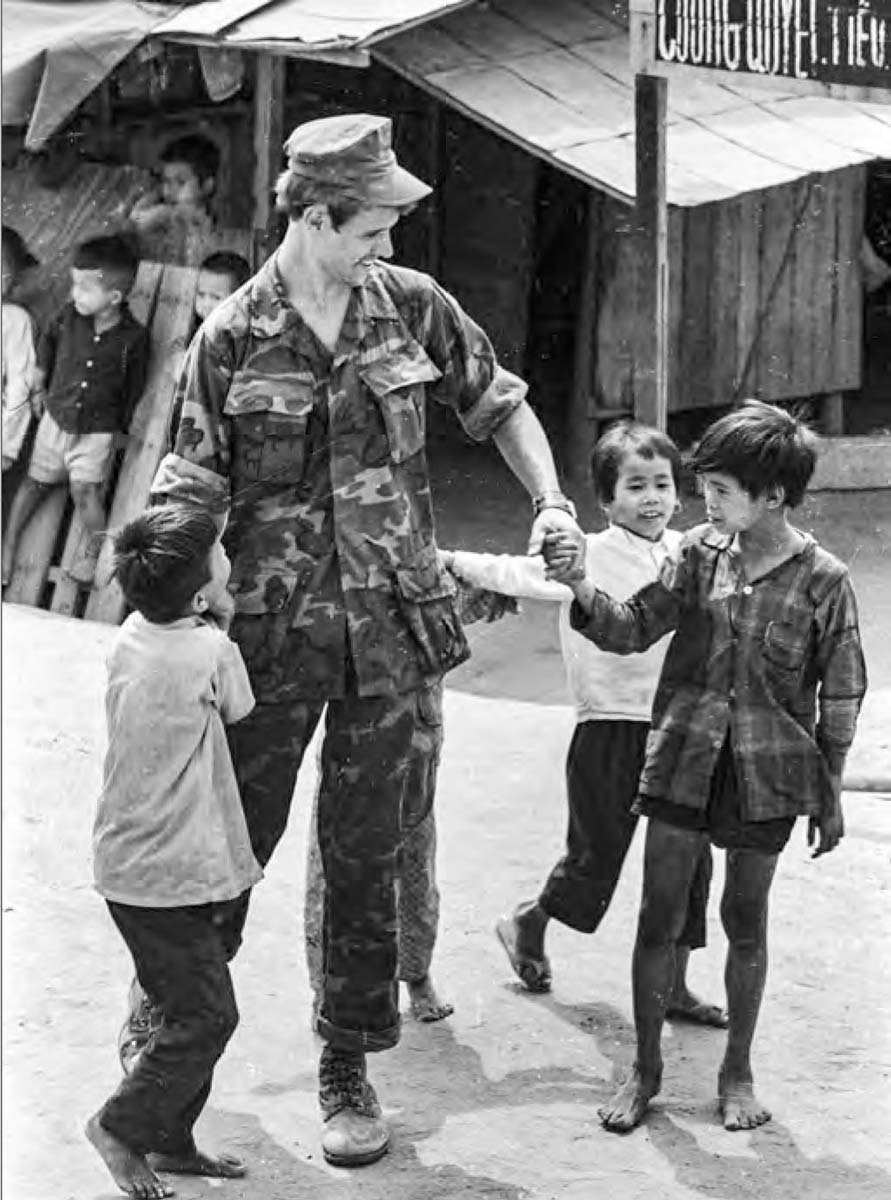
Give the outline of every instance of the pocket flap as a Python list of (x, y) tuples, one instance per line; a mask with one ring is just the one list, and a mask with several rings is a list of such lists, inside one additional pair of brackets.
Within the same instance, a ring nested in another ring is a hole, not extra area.
[(442, 373), (419, 344), (414, 343), (402, 347), (396, 352), (385, 358), (362, 365), (359, 370), (360, 377), (376, 396), (385, 397), (394, 391), (420, 384), (433, 383), (442, 377)]
[(285, 417), (306, 418), (313, 407), (314, 391), (312, 377), (306, 374), (284, 378), (252, 372), (239, 372), (234, 375), (224, 403), (223, 412), (229, 416), (242, 416), (251, 414), (272, 413)]

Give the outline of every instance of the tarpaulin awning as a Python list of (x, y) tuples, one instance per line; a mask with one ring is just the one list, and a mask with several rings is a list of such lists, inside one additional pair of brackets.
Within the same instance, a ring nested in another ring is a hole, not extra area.
[(37, 150), (109, 73), (150, 34), (190, 44), (245, 50), (271, 49), (284, 55), (323, 58), (358, 66), (368, 65), (366, 48), (377, 40), (468, 4), (472, 0), (211, 0), (186, 6), (133, 0), (2, 0), (3, 124), (28, 125), (25, 146)]
[[(562, 170), (621, 199), (632, 200), (635, 193), (634, 82), (627, 25), (610, 0), (491, 0), (376, 44), (373, 56), (449, 105)], [(790, 182), (813, 172), (824, 172), (891, 155), (891, 105), (862, 103), (800, 94), (789, 80), (765, 80), (714, 71), (714, 80), (673, 75), (668, 88), (667, 145), (667, 200), (675, 206), (692, 206)]]
[(26, 148), (37, 150), (57, 127), (154, 28), (170, 16), (173, 5), (135, 3), (131, 0), (2, 0), (2, 120), (4, 125), (27, 125)]
[(272, 49), (298, 57), (331, 57), (360, 65), (368, 62), (364, 49), (380, 39), (411, 28), (445, 13), (465, 7), (473, 0), (206, 0), (188, 7), (163, 24), (157, 32), (165, 38), (244, 49)]

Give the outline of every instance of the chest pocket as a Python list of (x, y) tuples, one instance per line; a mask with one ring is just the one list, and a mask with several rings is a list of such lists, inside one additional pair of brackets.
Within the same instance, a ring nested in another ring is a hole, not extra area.
[(784, 621), (771, 621), (765, 631), (762, 646), (762, 653), (769, 672), (775, 677), (783, 681), (790, 681), (799, 675), (807, 661), (810, 642), (810, 629), (805, 619), (794, 622)]
[(385, 359), (362, 366), (359, 371), (361, 379), (373, 394), (384, 424), (392, 460), (398, 464), (416, 454), (424, 447), (426, 434), (426, 409), (425, 386), (435, 382), (442, 377), (442, 373), (419, 345), (415, 344)]
[(231, 422), (232, 453), (231, 474), (234, 490), (253, 484), (267, 483), (283, 486), (293, 486), (302, 482), (306, 461), (306, 428), (315, 402), (312, 377), (298, 374), (288, 379), (272, 379), (247, 372), (234, 374), (223, 410)]

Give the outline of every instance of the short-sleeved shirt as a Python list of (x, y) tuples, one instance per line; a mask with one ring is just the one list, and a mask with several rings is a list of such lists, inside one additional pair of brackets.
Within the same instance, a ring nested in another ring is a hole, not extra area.
[[(178, 388), (182, 409), (174, 450), (162, 463), (152, 489), (155, 494), (194, 500), (231, 513), (226, 535), (237, 614), (233, 631), (254, 671), (260, 652), (252, 641), (265, 638), (271, 667), (259, 698), (270, 700), (341, 697), (354, 670), (359, 695), (389, 694), (413, 688), (464, 660), (468, 652), (455, 605), (455, 583), (437, 559), (426, 451), (426, 403), (431, 400), (452, 409), (470, 436), (484, 441), (524, 402), (526, 384), (499, 366), (490, 342), (450, 295), (424, 274), (377, 262), (363, 285), (353, 289), (335, 352), (330, 353), (289, 303), (274, 258), (206, 320), (190, 347)], [(288, 662), (275, 676), (275, 658), (287, 633)], [(270, 618), (252, 629), (251, 617)]]
[(101, 332), (96, 330), (93, 318), (80, 315), (73, 304), (67, 304), (38, 340), (37, 365), (47, 375), (46, 409), (63, 432), (74, 434), (126, 432), (145, 383), (148, 351), (147, 330), (132, 317), (126, 305), (122, 305), (119, 323)]
[(2, 323), (0, 329), (2, 336), (2, 360), (2, 443), (3, 455), (14, 459), (19, 455), (31, 418), (29, 398), (33, 384), (35, 353), (32, 323), (28, 311), (16, 304), (4, 302), (2, 306)]
[(93, 838), (96, 889), (109, 900), (139, 907), (180, 907), (233, 899), (263, 876), (253, 855), (224, 727), (245, 717), (255, 705), (241, 653), (224, 632), (192, 616), (162, 626), (133, 613), (122, 625), (109, 655), (106, 706), (108, 745)]
[(807, 535), (801, 550), (755, 581), (747, 582), (733, 540), (705, 524), (686, 534), (677, 560), (667, 559), (660, 578), (623, 604), (597, 590), (589, 614), (575, 601), (570, 612), (571, 625), (605, 649), (625, 654), (643, 649), (674, 629), (656, 691), (640, 794), (704, 810), (712, 777), (725, 740), (729, 737), (740, 787), (742, 819), (752, 821), (823, 812), (852, 741), (866, 680), (854, 595), (846, 567)]

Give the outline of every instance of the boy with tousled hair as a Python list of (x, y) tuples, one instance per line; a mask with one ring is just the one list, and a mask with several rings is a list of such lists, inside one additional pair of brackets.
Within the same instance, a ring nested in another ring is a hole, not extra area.
[(661, 1031), (690, 881), (708, 840), (728, 852), (721, 915), (727, 937), (728, 1040), (718, 1079), (719, 1107), (727, 1130), (752, 1129), (772, 1116), (754, 1093), (750, 1053), (766, 976), (767, 900), (778, 860), (798, 816), (808, 817), (808, 845), (817, 841), (814, 858), (835, 849), (844, 832), (841, 798), (842, 771), (867, 683), (854, 596), (846, 567), (790, 522), (788, 513), (802, 501), (816, 462), (816, 440), (804, 424), (780, 408), (750, 400), (708, 427), (691, 460), (703, 486), (708, 522), (686, 533), (678, 557), (666, 561), (659, 578), (622, 603), (597, 588), (583, 559), (583, 544), (571, 533), (555, 536), (550, 551), (550, 574), (571, 583), (575, 596), (570, 615), (571, 626), (606, 650), (621, 653), (641, 652), (674, 630), (661, 673), (635, 811), (648, 817), (643, 890), (632, 972), (637, 1051), (630, 1077), (599, 1113), (606, 1128), (625, 1133), (640, 1122), (662, 1082)]
[[(653, 698), (667, 644), (654, 646), (635, 663), (597, 648), (570, 628), (568, 615), (573, 592), (563, 584), (547, 580), (543, 558), (443, 551), (452, 570), (460, 579), (520, 597), (560, 603), (559, 632), (567, 679), (577, 711), (577, 723), (567, 755), (566, 780), (569, 815), (566, 852), (550, 873), (538, 897), (523, 903), (496, 924), (496, 932), (519, 979), (530, 992), (547, 992), (551, 986), (551, 968), (544, 949), (546, 927), (552, 918), (583, 933), (594, 933), (608, 910), (639, 819), (633, 812)], [(586, 535), (586, 561), (601, 586), (610, 594), (625, 598), (647, 582), (654, 581), (664, 560), (677, 552), (682, 534), (666, 528), (676, 509), (681, 464), (678, 449), (665, 432), (627, 420), (612, 426), (596, 443), (591, 460), (594, 491), (610, 522), (606, 531)], [(707, 904), (711, 874), (711, 854), (705, 846), (691, 885), (688, 917), (680, 939), (670, 1007), (672, 1017), (722, 1027), (727, 1019), (721, 1007), (699, 1000), (686, 986), (686, 969), (690, 950), (705, 945)]]
[(131, 315), (126, 300), (135, 280), (137, 260), (128, 239), (115, 235), (87, 240), (76, 249), (71, 270), (71, 299), (40, 337), (37, 345), (34, 404), (42, 414), (26, 476), (13, 502), (3, 550), (2, 580), (5, 587), (11, 577), (17, 543), (26, 524), (52, 487), (68, 482), (76, 512), (88, 535), (68, 573), (82, 585), (92, 582), (106, 519), (103, 496), (117, 437), (126, 433), (145, 383), (149, 343), (146, 329)]
[(139, 984), (152, 1003), (153, 1028), (128, 1074), (85, 1129), (119, 1187), (129, 1196), (150, 1200), (173, 1195), (155, 1171), (233, 1179), (244, 1174), (243, 1164), (229, 1156), (212, 1157), (196, 1148), (192, 1129), (209, 1096), (214, 1068), (237, 1024), (238, 1013), (228, 964), (240, 945), (250, 889), (263, 875), (252, 851), (224, 727), (245, 718), (255, 703), (241, 654), (225, 632), (234, 608), (226, 587), (231, 569), (214, 518), (201, 509), (174, 504), (145, 512), (123, 528), (114, 540), (114, 572), (132, 612), (119, 630), (109, 655), (106, 700), (108, 745), (93, 837), (95, 883), (133, 958)]

